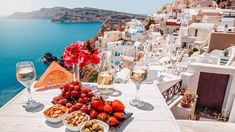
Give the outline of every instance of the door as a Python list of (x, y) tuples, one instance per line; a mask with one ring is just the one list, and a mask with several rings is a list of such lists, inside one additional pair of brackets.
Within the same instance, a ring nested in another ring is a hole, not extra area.
[(200, 74), (198, 88), (197, 92), (198, 96), (197, 103), (196, 107), (202, 109), (207, 108), (213, 110), (217, 110), (215, 111), (221, 112), (222, 107), (226, 90), (228, 81), (229, 79), (229, 75), (222, 74), (218, 74), (201, 72)]

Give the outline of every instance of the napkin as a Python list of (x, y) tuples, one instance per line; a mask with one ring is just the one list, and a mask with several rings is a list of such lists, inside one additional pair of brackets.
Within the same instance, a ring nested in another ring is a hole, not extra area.
[(69, 82), (73, 80), (73, 77), (72, 73), (71, 73), (55, 62), (52, 62), (45, 72), (40, 78), (38, 82), (34, 85), (34, 88), (46, 88), (56, 86), (58, 86), (64, 83)]

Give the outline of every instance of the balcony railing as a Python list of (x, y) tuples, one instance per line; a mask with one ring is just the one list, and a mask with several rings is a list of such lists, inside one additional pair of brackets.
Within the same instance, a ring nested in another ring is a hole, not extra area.
[(179, 97), (180, 93), (180, 89), (182, 85), (182, 80), (181, 80), (175, 84), (168, 89), (163, 92), (162, 94), (165, 99), (167, 104), (169, 105), (173, 102)]

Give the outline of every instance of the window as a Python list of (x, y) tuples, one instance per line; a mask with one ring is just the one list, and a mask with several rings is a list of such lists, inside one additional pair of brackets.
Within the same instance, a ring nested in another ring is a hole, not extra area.
[(197, 37), (198, 33), (198, 29), (196, 29), (195, 32), (195, 37)]

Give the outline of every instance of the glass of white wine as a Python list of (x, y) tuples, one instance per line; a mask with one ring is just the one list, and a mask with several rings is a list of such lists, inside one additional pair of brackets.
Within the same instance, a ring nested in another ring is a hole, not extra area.
[(27, 61), (23, 61), (25, 62), (20, 62), (16, 64), (16, 77), (19, 82), (26, 87), (28, 95), (28, 100), (27, 102), (23, 104), (23, 107), (27, 110), (32, 110), (38, 107), (39, 105), (39, 103), (33, 100), (31, 94), (31, 86), (35, 80), (36, 78), (36, 73), (33, 62)]
[(139, 91), (141, 83), (146, 80), (148, 72), (148, 70), (146, 66), (134, 66), (131, 70), (131, 76), (130, 74), (131, 79), (136, 85), (136, 94), (134, 99), (130, 100), (129, 104), (130, 103), (133, 106), (140, 107), (138, 108), (144, 107), (144, 102), (139, 99)]

